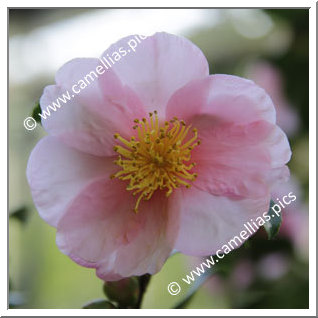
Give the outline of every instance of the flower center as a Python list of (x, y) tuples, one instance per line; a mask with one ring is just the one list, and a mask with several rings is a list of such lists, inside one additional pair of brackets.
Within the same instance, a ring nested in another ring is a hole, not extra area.
[(139, 194), (134, 210), (137, 214), (139, 204), (142, 199), (149, 200), (157, 189), (167, 189), (166, 196), (168, 197), (174, 190), (182, 185), (188, 188), (192, 185), (188, 181), (193, 181), (197, 178), (197, 173), (191, 173), (191, 169), (197, 164), (191, 161), (191, 151), (200, 144), (196, 127), (191, 130), (192, 138), (188, 136), (192, 125), (186, 125), (183, 120), (178, 120), (176, 117), (160, 126), (156, 110), (154, 113), (149, 113), (149, 119), (143, 118), (141, 120), (135, 119), (133, 128), (137, 131), (136, 135), (127, 140), (117, 133), (113, 137), (120, 141), (122, 145), (116, 145), (113, 150), (119, 154), (119, 158), (114, 162), (123, 169), (110, 177), (129, 181), (127, 188), (128, 191), (133, 191), (133, 195)]

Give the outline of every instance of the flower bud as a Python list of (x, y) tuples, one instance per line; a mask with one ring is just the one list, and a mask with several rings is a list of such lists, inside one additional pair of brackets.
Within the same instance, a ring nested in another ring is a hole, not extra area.
[(119, 281), (109, 282), (105, 282), (103, 289), (105, 294), (108, 298), (110, 300), (118, 303), (119, 307), (124, 308), (133, 308), (136, 304), (138, 300), (140, 291), (139, 288), (139, 282), (137, 277), (129, 277), (131, 278), (126, 278)]
[(83, 306), (83, 309), (114, 309), (116, 308), (113, 304), (106, 300), (102, 300), (103, 299), (99, 300), (95, 300), (90, 302)]

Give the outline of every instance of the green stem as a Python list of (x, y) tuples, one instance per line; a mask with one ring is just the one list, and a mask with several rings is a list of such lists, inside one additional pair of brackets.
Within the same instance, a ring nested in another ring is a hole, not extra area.
[(135, 308), (140, 309), (141, 307), (142, 301), (148, 285), (150, 281), (151, 277), (151, 275), (147, 274), (144, 275), (139, 277), (139, 281), (140, 291), (138, 300)]

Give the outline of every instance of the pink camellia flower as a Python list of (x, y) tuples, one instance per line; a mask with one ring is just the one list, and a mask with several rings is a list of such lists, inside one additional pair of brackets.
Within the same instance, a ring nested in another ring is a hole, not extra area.
[(283, 221), (279, 232), (279, 236), (289, 238), (293, 244), (295, 251), (296, 256), (304, 261), (308, 262), (309, 252), (309, 223), (308, 206), (304, 200), (301, 187), (297, 179), (292, 176), (289, 181), (285, 183), (274, 189), (273, 188), (272, 197), (274, 199), (279, 198), (283, 198), (283, 196), (291, 192), (296, 196), (297, 194), (297, 199), (288, 205), (285, 205), (282, 214)]
[(284, 92), (283, 78), (279, 70), (269, 63), (264, 61), (260, 61), (258, 62), (250, 64), (247, 69), (246, 76), (254, 81), (258, 85), (265, 89), (272, 99), (275, 105), (277, 114), (277, 122), (280, 127), (290, 136), (294, 135), (298, 130), (300, 125), (298, 116), (296, 112), (286, 98)]
[[(288, 177), (288, 169), (285, 165), (290, 159), (291, 152), (286, 136), (275, 123), (275, 109), (267, 93), (251, 81), (231, 75), (209, 75), (208, 63), (200, 50), (186, 39), (165, 33), (158, 33), (141, 41), (135, 52), (126, 55), (42, 123), (48, 135), (37, 144), (30, 157), (27, 169), (27, 176), (35, 204), (42, 218), (57, 229), (57, 244), (60, 250), (80, 265), (95, 268), (99, 277), (105, 280), (116, 280), (124, 277), (158, 272), (173, 249), (189, 255), (210, 255), (241, 231), (244, 223), (268, 210), (271, 188)], [(80, 58), (68, 62), (56, 73), (56, 85), (46, 87), (40, 101), (42, 110), (74, 84), (101, 65), (101, 60)], [(109, 47), (104, 56), (127, 46), (128, 37)]]

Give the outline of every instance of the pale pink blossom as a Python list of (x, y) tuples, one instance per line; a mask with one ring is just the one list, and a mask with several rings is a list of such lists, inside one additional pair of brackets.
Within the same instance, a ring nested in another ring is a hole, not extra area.
[(248, 288), (253, 282), (255, 278), (255, 269), (254, 269), (252, 261), (248, 259), (243, 259), (238, 262), (238, 263), (233, 270), (230, 277), (230, 281), (233, 285), (234, 288), (238, 290), (243, 290)]
[(266, 255), (260, 259), (257, 265), (257, 269), (258, 275), (264, 279), (269, 280), (276, 280), (280, 278), (286, 274), (289, 270), (290, 266), (290, 261), (288, 257), (282, 253), (277, 252), (273, 252)]
[(272, 99), (275, 105), (276, 110), (277, 114), (277, 123), (287, 134), (291, 136), (295, 134), (298, 130), (300, 125), (299, 118), (295, 110), (291, 104), (288, 100), (284, 91), (285, 89), (284, 83), (282, 75), (278, 69), (273, 65), (267, 62), (263, 61), (258, 61), (258, 62), (250, 64), (247, 70), (247, 77), (251, 79), (258, 85), (265, 89)]
[[(274, 105), (265, 91), (249, 80), (229, 75), (209, 75), (208, 64), (200, 49), (184, 38), (164, 33), (158, 33), (140, 42), (136, 52), (125, 56), (67, 104), (41, 123), (48, 134), (37, 144), (30, 157), (27, 169), (27, 176), (35, 204), (42, 218), (57, 229), (57, 244), (60, 250), (80, 265), (95, 268), (99, 277), (106, 280), (114, 280), (133, 275), (158, 272), (173, 249), (189, 255), (211, 255), (241, 231), (244, 223), (268, 210), (272, 186), (288, 179), (289, 172), (285, 164), (289, 161), (291, 153), (286, 136), (277, 125)], [(59, 69), (56, 75), (56, 84), (46, 87), (40, 101), (42, 109), (100, 64), (99, 58), (73, 59)], [(110, 54), (126, 44), (129, 38), (124, 38), (109, 48), (103, 55)]]
[(309, 252), (309, 220), (308, 207), (304, 200), (302, 191), (297, 179), (292, 176), (289, 181), (280, 185), (280, 186), (273, 189), (272, 196), (274, 200), (277, 198), (281, 199), (287, 194), (291, 192), (296, 196), (296, 200), (291, 202), (287, 205), (285, 204), (282, 210), (282, 217), (283, 221), (279, 232), (279, 236), (289, 238), (293, 244), (294, 249), (296, 257), (308, 262)]

